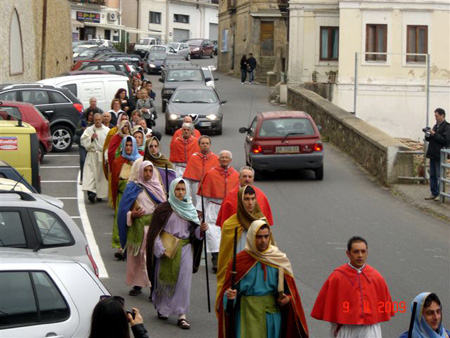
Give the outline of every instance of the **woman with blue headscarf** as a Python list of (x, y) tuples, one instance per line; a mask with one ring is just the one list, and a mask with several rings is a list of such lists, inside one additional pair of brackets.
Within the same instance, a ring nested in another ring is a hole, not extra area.
[[(417, 305), (411, 336), (413, 338), (450, 338), (450, 331), (444, 328), (442, 324), (442, 310), (441, 301), (435, 293), (425, 292), (416, 296), (411, 305), (411, 312), (415, 302)], [(399, 337), (402, 338), (408, 338), (408, 330)]]
[(147, 269), (152, 286), (152, 300), (158, 314), (158, 319), (165, 320), (170, 316), (178, 315), (178, 326), (183, 329), (189, 329), (190, 325), (186, 318), (189, 307), (192, 273), (197, 271), (200, 263), (203, 233), (208, 229), (208, 225), (200, 222), (195, 208), (190, 198), (188, 187), (182, 178), (177, 178), (170, 184), (168, 201), (158, 205), (153, 214), (147, 241)]
[(131, 168), (135, 160), (141, 157), (139, 153), (135, 138), (129, 135), (122, 139), (121, 145), (122, 149), (121, 155), (115, 159), (112, 166), (111, 179), (111, 190), (113, 205), (115, 210), (115, 214), (113, 227), (112, 244), (113, 248), (119, 248), (118, 252), (116, 252), (115, 257), (122, 260), (122, 249), (120, 244), (117, 221), (117, 213), (121, 198), (126, 186), (131, 173)]

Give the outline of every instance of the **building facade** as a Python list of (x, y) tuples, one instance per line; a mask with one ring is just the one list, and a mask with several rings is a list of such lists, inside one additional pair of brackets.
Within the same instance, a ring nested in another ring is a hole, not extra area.
[[(423, 138), (422, 128), (428, 124), (432, 126), (434, 122), (434, 109), (440, 107), (450, 111), (450, 3), (443, 1), (422, 0), (360, 1), (347, 0), (333, 1), (299, 1), (293, 0), (290, 4), (290, 32), (291, 42), (289, 70), (289, 84), (293, 85), (314, 82), (331, 83), (332, 89), (331, 101), (349, 111), (355, 112), (357, 116), (392, 136), (418, 140)], [(430, 57), (428, 67), (427, 53)]]
[(130, 34), (130, 42), (136, 42), (138, 38), (149, 37), (154, 37), (161, 43), (176, 42), (193, 38), (207, 38), (211, 40), (218, 40), (218, 7), (217, 0), (210, 1), (172, 0), (131, 0), (127, 2), (127, 6), (122, 8), (123, 24), (128, 27), (134, 27), (139, 30), (139, 34)]
[(1, 0), (0, 5), (0, 43), (2, 47), (2, 56), (0, 60), (0, 83), (34, 82), (41, 79), (53, 77), (69, 70), (72, 63), (70, 5), (68, 1), (54, 0)]
[(286, 8), (287, 1), (265, 0), (222, 0), (219, 6), (219, 28), (218, 69), (223, 72), (229, 72), (239, 77), (240, 72), (240, 61), (243, 55), (253, 54), (259, 64), (255, 76), (258, 81), (265, 81), (267, 72), (276, 70), (285, 71), (288, 53), (287, 47), (288, 39), (288, 21), (284, 11), (279, 8)]

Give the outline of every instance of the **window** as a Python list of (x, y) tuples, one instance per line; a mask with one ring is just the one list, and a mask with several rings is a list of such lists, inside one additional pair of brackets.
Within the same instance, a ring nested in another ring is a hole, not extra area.
[[(383, 24), (368, 24), (366, 27), (366, 53), (371, 53), (369, 52), (378, 53), (387, 53), (387, 25)], [(366, 62), (367, 61), (387, 61), (387, 55), (374, 54), (366, 54)]]
[(55, 92), (50, 92), (50, 96), (51, 96), (54, 103), (70, 103), (68, 99), (64, 97), (61, 93)]
[(26, 248), (27, 246), (23, 227), (23, 223), (19, 211), (0, 211), (0, 247), (13, 247)]
[(274, 54), (274, 22), (261, 22), (260, 32), (261, 50), (261, 56), (273, 56)]
[(57, 246), (72, 245), (74, 241), (65, 226), (53, 215), (49, 213), (42, 211), (34, 211), (34, 215), (42, 238), (43, 245), (48, 246)]
[(183, 23), (189, 23), (189, 17), (188, 15), (174, 14), (174, 22)]
[(149, 12), (149, 23), (156, 24), (161, 24), (161, 12)]
[(0, 273), (0, 299), (3, 299), (0, 303), (0, 329), (29, 325), (56, 322), (66, 320), (70, 315), (70, 309), (56, 286), (49, 276), (45, 272), (39, 271), (30, 272), (24, 271), (6, 271)]
[(338, 55), (339, 33), (339, 27), (320, 27), (320, 60), (327, 61), (338, 61)]
[(17, 97), (16, 93), (18, 93), (15, 91), (10, 91), (0, 94), (0, 100), (15, 101), (17, 101)]
[(248, 134), (249, 136), (253, 136), (255, 133), (257, 125), (258, 122), (257, 117), (255, 117), (250, 126)]
[[(428, 53), (428, 26), (420, 26), (408, 25), (407, 28), (407, 50), (406, 48), (407, 53), (424, 54)], [(422, 63), (426, 61), (426, 55), (407, 55), (407, 62), (422, 62)]]
[(278, 119), (264, 120), (260, 129), (259, 134), (260, 137), (282, 137), (287, 135), (291, 133), (296, 133), (292, 135), (304, 136), (308, 136), (315, 135), (315, 131), (311, 123), (308, 119), (302, 118), (288, 118), (284, 119)]
[(42, 90), (23, 90), (22, 93), (22, 101), (31, 103), (35, 105), (39, 105), (48, 104), (50, 103), (49, 97), (47, 92)]
[(75, 84), (71, 84), (69, 85), (64, 85), (61, 87), (66, 88), (73, 94), (73, 95), (77, 97), (77, 85)]

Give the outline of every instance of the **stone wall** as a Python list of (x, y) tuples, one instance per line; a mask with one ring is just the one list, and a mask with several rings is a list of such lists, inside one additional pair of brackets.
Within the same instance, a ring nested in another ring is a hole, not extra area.
[[(34, 82), (42, 79), (42, 50), (43, 16), (44, 0), (0, 0), (0, 43), (2, 47), (2, 56), (0, 60), (0, 83)], [(68, 0), (47, 0), (47, 23), (44, 31), (46, 35), (45, 62), (44, 78), (55, 77), (69, 70), (72, 63), (70, 4)], [(19, 19), (22, 41), (23, 65), (23, 72), (11, 75), (10, 66), (10, 36), (11, 20), (15, 9)]]
[(322, 126), (321, 134), (341, 150), (349, 155), (370, 173), (377, 178), (380, 183), (387, 185), (396, 182), (399, 176), (413, 176), (413, 157), (409, 154), (399, 154), (399, 150), (407, 150), (407, 147), (400, 142), (381, 131), (340, 108), (317, 94), (302, 87), (288, 87), (288, 105), (293, 109), (307, 112), (312, 116), (316, 123)]

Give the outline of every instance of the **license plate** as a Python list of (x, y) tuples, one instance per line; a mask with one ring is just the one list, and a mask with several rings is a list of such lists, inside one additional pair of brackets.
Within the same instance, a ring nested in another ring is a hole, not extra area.
[(200, 122), (199, 125), (201, 127), (209, 127), (211, 126), (211, 122)]
[(299, 153), (299, 146), (284, 146), (282, 147), (276, 147), (276, 153)]

